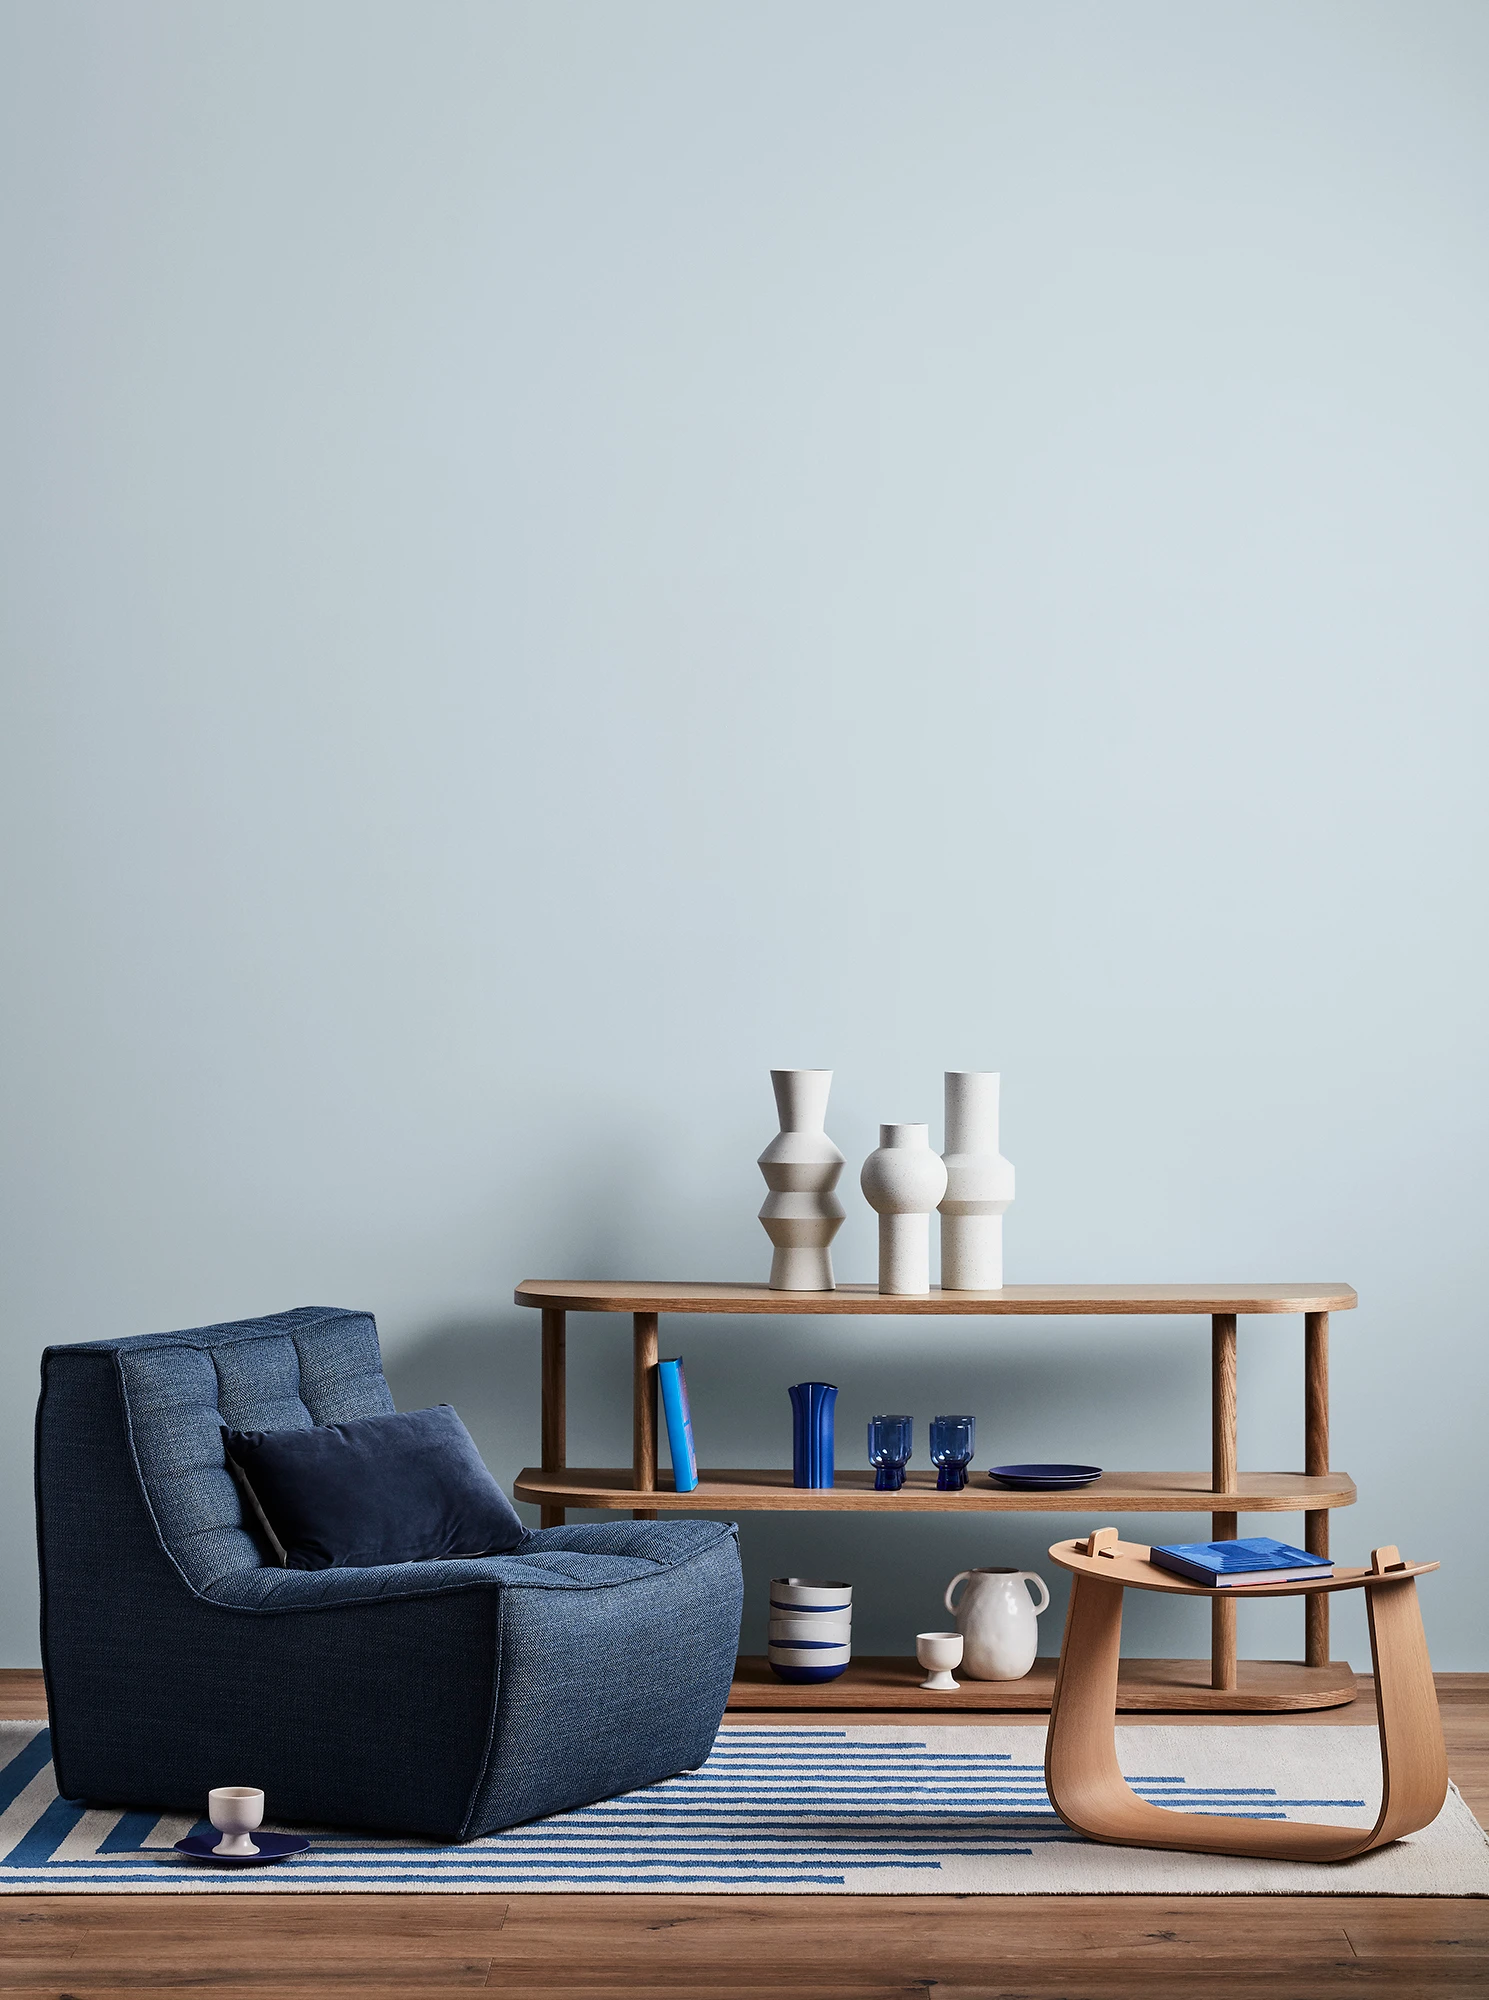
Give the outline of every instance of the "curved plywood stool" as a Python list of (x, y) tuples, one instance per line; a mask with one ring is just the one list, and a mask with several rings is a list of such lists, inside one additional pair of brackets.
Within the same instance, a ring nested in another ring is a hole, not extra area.
[(1246, 1820), (1171, 1811), (1137, 1798), (1120, 1773), (1114, 1739), (1123, 1590), (1127, 1587), (1210, 1598), (1218, 1594), (1151, 1564), (1147, 1546), (1122, 1543), (1111, 1526), (1081, 1540), (1058, 1543), (1049, 1550), (1053, 1562), (1075, 1575), (1062, 1645), (1047, 1742), (1045, 1769), (1049, 1798), (1064, 1822), (1090, 1839), (1116, 1844), (1316, 1862), (1345, 1861), (1420, 1829), (1435, 1819), (1445, 1801), (1448, 1775), (1440, 1718), (1416, 1592), (1415, 1577), (1437, 1568), (1437, 1563), (1406, 1563), (1391, 1546), (1373, 1551), (1370, 1569), (1340, 1569), (1327, 1581), (1245, 1586), (1247, 1601), (1360, 1588), (1366, 1591), (1384, 1781), (1381, 1810), (1373, 1829)]

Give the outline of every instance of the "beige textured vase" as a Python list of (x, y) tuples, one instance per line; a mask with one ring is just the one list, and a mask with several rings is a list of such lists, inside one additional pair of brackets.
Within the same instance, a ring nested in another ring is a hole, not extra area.
[(825, 1070), (771, 1070), (781, 1129), (757, 1161), (769, 1191), (758, 1216), (774, 1248), (769, 1287), (785, 1291), (832, 1291), (835, 1286), (830, 1246), (846, 1215), (834, 1192), (845, 1158), (825, 1133), (825, 1116), (833, 1072)]

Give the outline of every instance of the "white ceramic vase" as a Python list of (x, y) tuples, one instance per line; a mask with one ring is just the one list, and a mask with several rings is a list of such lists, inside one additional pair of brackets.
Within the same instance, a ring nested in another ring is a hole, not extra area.
[(879, 1291), (884, 1294), (923, 1295), (930, 1291), (929, 1216), (946, 1190), (946, 1167), (930, 1149), (927, 1124), (881, 1124), (879, 1148), (867, 1158), (860, 1173), (862, 1192), (879, 1215)]
[[(957, 1574), (947, 1588), (944, 1601), (964, 1639), (962, 1669), (971, 1678), (993, 1681), (1020, 1679), (1030, 1671), (1038, 1651), (1037, 1617), (1051, 1602), (1046, 1585), (1037, 1574), (1009, 1569), (985, 1568)], [(1038, 1587), (1039, 1603), (1031, 1603), (1025, 1583)], [(967, 1584), (959, 1602), (952, 1603), (958, 1583)]]
[(1003, 1286), (1002, 1216), (1015, 1196), (1015, 1168), (998, 1153), (999, 1073), (945, 1072), (945, 1130), (947, 1185), (941, 1208), (941, 1286), (944, 1291), (993, 1290)]
[(781, 1129), (757, 1161), (769, 1191), (758, 1216), (774, 1248), (769, 1287), (785, 1291), (832, 1291), (835, 1287), (830, 1246), (844, 1219), (845, 1211), (834, 1192), (845, 1158), (825, 1133), (825, 1115), (833, 1072), (826, 1070), (771, 1070)]

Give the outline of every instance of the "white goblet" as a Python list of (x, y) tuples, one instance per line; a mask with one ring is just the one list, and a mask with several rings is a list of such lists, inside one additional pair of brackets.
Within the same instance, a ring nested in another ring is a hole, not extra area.
[(958, 1689), (959, 1685), (949, 1670), (960, 1664), (963, 1656), (963, 1637), (960, 1632), (930, 1632), (918, 1634), (916, 1651), (919, 1663), (928, 1670), (928, 1678), (918, 1684), (925, 1689), (946, 1691)]
[(264, 1815), (265, 1795), (261, 1789), (242, 1787), (224, 1787), (211, 1790), (208, 1796), (208, 1816), (212, 1824), (223, 1836), (213, 1851), (217, 1855), (229, 1857), (249, 1857), (258, 1855), (261, 1851), (248, 1837), (260, 1826)]

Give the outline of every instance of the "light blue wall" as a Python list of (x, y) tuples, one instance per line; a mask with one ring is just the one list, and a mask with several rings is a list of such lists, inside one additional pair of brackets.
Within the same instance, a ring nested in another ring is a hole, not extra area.
[[(999, 1067), (1019, 1195), (1007, 1226), (1010, 1280), (1348, 1279), (1362, 1309), (1335, 1322), (1335, 1457), (1362, 1490), (1335, 1536), (1347, 1556), (1387, 1538), (1446, 1564), (1423, 1596), (1439, 1666), (1489, 1668), (1484, 1592), (1484, 763), (1489, 495), (1489, 15), (1480, 4), (863, 4), (29, 1), (4, 11), (4, 483), (7, 1155), (0, 1363), (0, 1659), (35, 1660), (29, 1424), (42, 1345), (330, 1301), (377, 1311), (399, 1402), (455, 1401), (502, 1477), (536, 1457), (537, 1322), (509, 1301), (526, 1274), (763, 1276), (756, 1155), (773, 1130), (769, 1064), (835, 1067), (830, 1129), (852, 1161), (840, 1272), (870, 1276), (874, 1233), (855, 1180), (880, 1118), (938, 1120), (944, 1067)], [(839, 1383), (847, 1463), (874, 1408), (976, 1410), (984, 1454), (1193, 1467), (1208, 1455), (1205, 1323), (674, 1322), (707, 1461), (777, 1463), (788, 1450), (787, 1381), (823, 1373)], [(1039, 1560), (1059, 1520), (953, 1523), (747, 1518), (753, 1640), (766, 1576), (783, 1567), (855, 1580), (861, 1647), (906, 1651), (956, 1568)], [(1242, 1463), (1299, 1464), (1300, 1323), (1242, 1323)], [(630, 1436), (624, 1324), (574, 1326), (572, 1458), (616, 1463)], [(1200, 1651), (1204, 1609), (1135, 1608), (1131, 1649)], [(1295, 1651), (1297, 1614), (1252, 1609), (1243, 1652)], [(1369, 1657), (1353, 1610), (1339, 1650)]]

